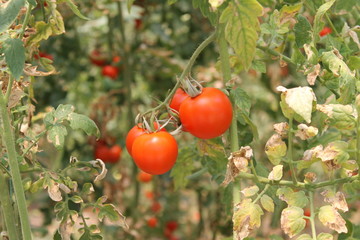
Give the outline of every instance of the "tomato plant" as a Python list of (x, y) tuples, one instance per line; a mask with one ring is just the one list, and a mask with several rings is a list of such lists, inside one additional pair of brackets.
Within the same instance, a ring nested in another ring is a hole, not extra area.
[(208, 139), (217, 137), (223, 134), (230, 126), (233, 114), (232, 105), (227, 96), (219, 89), (207, 87), (203, 89), (199, 96), (185, 99), (180, 106), (179, 114), (181, 122), (186, 130), (193, 135), (202, 139)]
[(178, 147), (176, 141), (173, 136), (166, 132), (160, 131), (161, 132), (150, 133), (146, 133), (139, 136), (134, 140), (132, 147), (131, 153), (134, 160), (137, 166), (142, 170), (147, 173), (155, 175), (163, 174), (170, 170), (173, 166), (177, 158), (178, 152)]

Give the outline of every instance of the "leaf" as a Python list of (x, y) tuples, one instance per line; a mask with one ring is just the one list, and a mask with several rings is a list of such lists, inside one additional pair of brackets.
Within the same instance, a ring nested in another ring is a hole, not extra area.
[[(208, 18), (212, 25), (215, 25), (217, 20), (217, 14), (211, 10), (211, 6), (210, 5), (209, 0), (193, 0), (192, 2), (193, 6), (195, 9), (199, 8), (204, 17)], [(175, 0), (171, 0), (173, 1)]]
[(346, 212), (349, 210), (348, 207), (345, 196), (344, 195), (342, 192), (337, 192), (336, 194), (331, 190), (323, 190), (325, 191), (321, 192), (321, 195), (324, 196), (324, 201), (331, 204), (331, 206), (338, 210), (343, 210), (341, 211)]
[(259, 187), (256, 185), (249, 187), (242, 190), (241, 193), (243, 193), (245, 197), (250, 197), (254, 195), (259, 192)]
[(313, 238), (308, 234), (303, 234), (299, 236), (296, 240), (313, 240)]
[(280, 199), (284, 201), (290, 206), (292, 206), (302, 208), (306, 207), (308, 203), (308, 199), (306, 196), (304, 191), (302, 191), (294, 192), (291, 188), (287, 187), (282, 187), (277, 190), (276, 194)]
[(131, 9), (132, 6), (135, 1), (136, 0), (127, 0), (127, 8), (129, 13), (130, 13)]
[(72, 12), (80, 18), (86, 20), (90, 20), (90, 19), (86, 17), (79, 11), (77, 6), (74, 4), (72, 0), (65, 0), (65, 1), (67, 5), (72, 11)]
[(244, 199), (239, 205), (235, 207), (233, 218), (233, 222), (234, 224), (233, 228), (236, 233), (236, 239), (243, 239), (249, 235), (250, 231), (261, 226), (261, 217), (264, 213), (259, 205), (251, 202), (251, 199)]
[(300, 138), (302, 140), (306, 140), (311, 138), (317, 135), (318, 134), (318, 130), (317, 128), (312, 126), (308, 126), (305, 124), (299, 124), (298, 126), (298, 130), (296, 131), (295, 136)]
[(53, 201), (57, 201), (57, 202), (62, 200), (62, 197), (61, 192), (59, 187), (59, 183), (56, 182), (49, 177), (44, 183), (44, 189), (46, 189), (47, 188), (49, 196)]
[(355, 73), (352, 71), (350, 69), (342, 59), (337, 50), (332, 50), (334, 51), (330, 51), (322, 53), (321, 60), (326, 67), (337, 77), (340, 89), (341, 96), (339, 100), (340, 103), (345, 104), (351, 103), (355, 95)]
[(263, 7), (255, 0), (235, 0), (234, 2), (230, 2), (226, 9), (222, 13), (220, 18), (220, 22), (226, 24), (225, 29), (225, 37), (226, 39), (239, 57), (245, 70), (248, 70), (251, 65), (253, 59), (255, 55), (256, 45), (258, 38), (258, 32), (260, 28), (258, 17), (262, 15)]
[(317, 240), (331, 240), (335, 239), (332, 237), (334, 236), (328, 233), (321, 233), (317, 236)]
[(348, 143), (343, 141), (336, 141), (329, 143), (323, 150), (319, 150), (316, 154), (316, 157), (320, 159), (329, 169), (330, 170), (339, 168), (341, 164), (345, 163), (349, 158), (350, 156), (347, 152), (348, 147)]
[(11, 25), (15, 20), (18, 15), (20, 10), (25, 4), (25, 0), (11, 0), (6, 4), (2, 3), (1, 5), (0, 3), (0, 33), (4, 32), (5, 30), (11, 26)]
[(239, 110), (249, 116), (250, 112), (251, 105), (251, 101), (249, 95), (242, 89), (238, 87), (230, 92), (230, 98), (233, 99), (236, 106)]
[(347, 233), (348, 230), (347, 229), (345, 220), (341, 217), (341, 215), (337, 212), (335, 208), (329, 205), (325, 205), (327, 206), (322, 206), (319, 211), (318, 217), (321, 222), (326, 226), (331, 229), (334, 230), (339, 233)]
[(272, 198), (265, 194), (260, 198), (261, 206), (262, 204), (263, 208), (269, 212), (274, 212), (274, 202)]
[(305, 227), (307, 222), (303, 219), (304, 213), (302, 208), (292, 206), (292, 207), (285, 208), (282, 212), (281, 217), (281, 227), (284, 232), (291, 238), (296, 235), (300, 233)]
[(62, 125), (57, 125), (59, 124), (52, 126), (48, 132), (48, 141), (52, 143), (58, 149), (62, 149), (64, 145), (65, 139), (68, 133), (66, 127)]
[(60, 104), (56, 109), (54, 113), (55, 122), (56, 121), (61, 122), (63, 120), (68, 118), (69, 114), (73, 112), (74, 111), (74, 107), (71, 105), (66, 105)]
[(178, 157), (174, 166), (171, 171), (171, 172), (170, 176), (173, 177), (174, 184), (175, 186), (175, 190), (182, 189), (180, 188), (185, 188), (189, 181), (187, 177), (190, 175), (195, 167), (194, 165), (193, 158), (196, 156), (191, 148), (182, 148), (179, 153)]
[(99, 159), (95, 159), (97, 160), (90, 161), (90, 165), (91, 163), (94, 168), (99, 168), (101, 169), (99, 174), (98, 174), (94, 180), (94, 183), (98, 182), (99, 181), (100, 181), (106, 177), (107, 171), (105, 163), (101, 160)]
[(82, 198), (80, 196), (76, 195), (73, 196), (69, 198), (72, 202), (76, 203), (80, 203), (84, 202)]
[(316, 101), (315, 95), (313, 91), (310, 87), (300, 87), (289, 89), (279, 86), (281, 87), (277, 87), (277, 90), (282, 92), (281, 97), (281, 107), (285, 117), (290, 118), (294, 117), (292, 111), (297, 114), (302, 118), (308, 123), (312, 122), (311, 121), (311, 116), (313, 105)]
[(47, 40), (52, 34), (52, 29), (51, 24), (48, 24), (42, 21), (37, 21), (35, 25), (35, 27), (36, 33), (30, 36), (26, 44), (27, 45), (33, 45), (43, 40)]
[(349, 59), (348, 63), (348, 67), (353, 71), (353, 70), (360, 69), (360, 57), (358, 56), (350, 56)]
[(110, 221), (114, 223), (118, 223), (124, 228), (128, 228), (128, 226), (125, 220), (126, 218), (117, 210), (113, 204), (104, 204), (100, 209), (98, 216), (99, 221), (103, 221), (104, 217), (107, 217)]
[(313, 40), (316, 42), (318, 42), (320, 38), (319, 35), (319, 33), (322, 29), (324, 24), (322, 19), (323, 17), (326, 13), (332, 6), (336, 0), (331, 0), (327, 2), (320, 6), (315, 16), (314, 23)]
[(297, 45), (299, 48), (303, 48), (303, 45), (306, 44), (310, 44), (312, 39), (312, 29), (311, 25), (307, 19), (307, 18), (301, 15), (298, 15), (297, 18), (297, 22), (294, 27), (295, 39), (295, 41)]
[(38, 6), (37, 5), (37, 4), (36, 0), (28, 0), (26, 1), (34, 7)]
[(25, 49), (23, 45), (23, 42), (19, 39), (8, 38), (4, 43), (5, 50), (4, 48), (5, 59), (8, 66), (12, 75), (18, 80), (22, 74), (25, 63)]
[(287, 149), (286, 143), (281, 139), (280, 135), (276, 134), (275, 134), (271, 136), (271, 137), (267, 142), (265, 146), (265, 152), (268, 157), (270, 161), (273, 165), (278, 165), (281, 161), (282, 157), (283, 157), (286, 155)]
[(278, 166), (274, 166), (272, 171), (269, 174), (268, 178), (269, 180), (280, 181), (283, 175), (283, 165), (276, 165)]
[(317, 110), (327, 115), (328, 118), (326, 122), (330, 124), (330, 126), (334, 127), (340, 130), (350, 130), (354, 128), (355, 128), (356, 122), (354, 115), (355, 115), (355, 109), (354, 107), (350, 105), (334, 104), (318, 104), (317, 106)]
[(225, 0), (208, 0), (213, 10), (215, 10), (223, 4)]
[(81, 129), (82, 130), (88, 135), (93, 135), (97, 137), (98, 139), (100, 136), (100, 132), (95, 122), (88, 117), (84, 115), (75, 113), (71, 113), (68, 117), (68, 121), (70, 122), (70, 127), (75, 130), (77, 129)]
[(82, 188), (81, 193), (82, 194), (88, 195), (94, 192), (94, 188), (92, 184), (90, 183), (85, 183)]

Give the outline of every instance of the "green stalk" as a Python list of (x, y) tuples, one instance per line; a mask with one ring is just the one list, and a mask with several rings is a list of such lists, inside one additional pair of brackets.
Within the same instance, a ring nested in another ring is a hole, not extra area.
[(253, 202), (254, 203), (255, 203), (259, 200), (260, 200), (261, 197), (266, 193), (270, 186), (268, 183), (264, 188), (263, 190), (257, 197)]
[(313, 240), (316, 240), (317, 238), (315, 223), (315, 215), (314, 202), (314, 198), (313, 194), (314, 195), (313, 191), (309, 191), (310, 205), (310, 210), (311, 214), (309, 218), (311, 226)]
[(297, 64), (292, 61), (291, 58), (288, 57), (274, 50), (267, 47), (259, 46), (256, 47), (274, 56), (278, 56), (279, 57), (286, 62), (290, 64), (297, 65)]
[[(220, 57), (224, 81), (225, 83), (231, 81), (231, 69), (229, 59), (228, 47), (227, 43), (225, 39), (224, 30), (224, 25), (220, 25), (220, 35), (218, 40)], [(235, 151), (239, 150), (239, 145), (237, 129), (237, 119), (235, 107), (233, 111), (233, 116), (230, 128), (230, 146), (231, 152), (235, 152)], [(241, 182), (239, 179), (235, 179), (233, 187), (233, 203), (235, 207), (241, 200), (241, 195), (239, 189), (241, 189)], [(236, 239), (236, 230), (233, 233), (233, 238)], [(234, 99), (231, 99), (232, 104), (234, 105)]]
[(291, 117), (289, 120), (288, 143), (288, 153), (287, 157), (289, 161), (289, 165), (290, 167), (292, 180), (295, 186), (297, 185), (298, 181), (297, 182), (296, 170), (294, 164), (295, 166), (293, 159), (293, 137), (294, 135), (292, 129), (293, 131), (293, 120)]
[(1, 188), (0, 193), (0, 199), (3, 215), (5, 222), (8, 235), (10, 240), (15, 240), (20, 238), (16, 235), (18, 234), (16, 227), (16, 223), (14, 209), (12, 205), (11, 198), (9, 191), (9, 187), (7, 178), (5, 177), (3, 172), (1, 172), (0, 175), (0, 184)]
[(357, 106), (358, 115), (357, 120), (356, 133), (357, 131), (356, 144), (356, 160), (359, 165), (360, 163), (360, 113), (359, 115), (360, 111), (359, 111), (360, 109), (360, 105), (359, 107)]
[(5, 144), (6, 149), (8, 154), (8, 158), (12, 180), (14, 188), (15, 197), (16, 197), (22, 230), (23, 240), (30, 240), (32, 239), (27, 207), (25, 195), (23, 188), (18, 162), (16, 150), (15, 141), (13, 133), (13, 126), (11, 125), (10, 118), (5, 98), (2, 92), (0, 90), (0, 114), (3, 124), (3, 141)]
[[(23, 38), (25, 31), (30, 19), (32, 8), (32, 7), (29, 3), (27, 9), (25, 16), (22, 27), (20, 35), (20, 40)], [(44, 5), (42, 4), (41, 4), (42, 6)]]

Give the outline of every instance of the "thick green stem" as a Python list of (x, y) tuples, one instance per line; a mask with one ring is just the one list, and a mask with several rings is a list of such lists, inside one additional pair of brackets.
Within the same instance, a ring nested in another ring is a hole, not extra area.
[(5, 222), (8, 235), (10, 240), (14, 240), (19, 239), (16, 227), (16, 223), (14, 209), (12, 205), (11, 197), (9, 191), (9, 187), (7, 178), (4, 175), (4, 173), (0, 172), (0, 184), (1, 188), (0, 193), (0, 199), (3, 215)]
[[(24, 35), (25, 31), (30, 19), (32, 8), (32, 7), (29, 3), (28, 6), (25, 16), (22, 27), (20, 35), (20, 38), (21, 40)], [(43, 5), (42, 3), (41, 5)]]
[(291, 117), (289, 120), (288, 143), (288, 153), (287, 157), (289, 162), (289, 166), (290, 166), (292, 180), (295, 186), (297, 185), (297, 173), (295, 168), (295, 164), (293, 158), (293, 137), (294, 135), (292, 129), (293, 131), (293, 120)]
[(10, 118), (6, 104), (5, 97), (0, 90), (0, 113), (3, 124), (3, 141), (5, 144), (8, 155), (8, 158), (12, 180), (13, 185), (18, 208), (22, 229), (23, 240), (30, 240), (32, 239), (27, 207), (25, 195), (23, 188), (18, 162), (15, 144), (15, 141), (13, 133), (13, 126), (11, 125)]
[(313, 194), (314, 195), (313, 191), (309, 191), (310, 205), (310, 214), (311, 214), (309, 218), (311, 226), (313, 240), (316, 240), (317, 238), (315, 223), (315, 215), (314, 202), (314, 198)]
[(291, 60), (292, 59), (274, 50), (267, 47), (259, 46), (256, 47), (272, 55), (280, 57), (282, 60), (290, 64), (296, 65), (296, 63), (295, 63)]

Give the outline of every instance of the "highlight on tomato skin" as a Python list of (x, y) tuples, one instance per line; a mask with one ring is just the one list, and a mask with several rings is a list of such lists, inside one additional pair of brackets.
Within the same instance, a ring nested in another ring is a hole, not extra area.
[(228, 97), (220, 89), (209, 87), (203, 88), (203, 89), (201, 94), (195, 97), (185, 99), (183, 103), (181, 104), (179, 114), (181, 123), (186, 130), (196, 137), (202, 139), (211, 139), (222, 135), (230, 127), (233, 115), (232, 105)]
[(320, 36), (322, 37), (327, 35), (331, 33), (332, 33), (332, 29), (329, 27), (324, 27), (319, 33)]
[(165, 173), (169, 171), (174, 165), (176, 161), (178, 154), (178, 146), (176, 141), (174, 137), (167, 132), (163, 131), (157, 132), (144, 134), (136, 138), (133, 143), (131, 153), (132, 151), (132, 156), (135, 163), (141, 170), (147, 173), (154, 175), (160, 175)]

